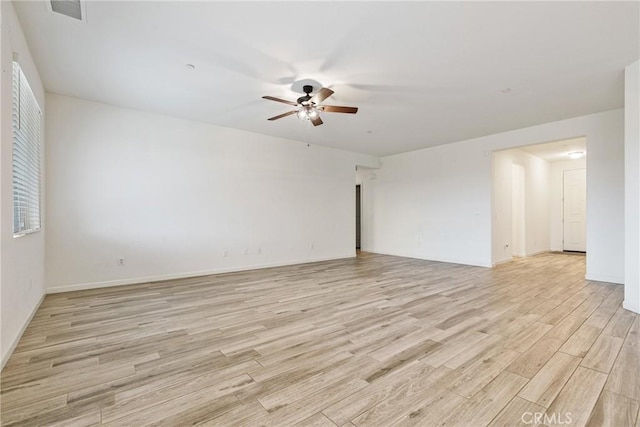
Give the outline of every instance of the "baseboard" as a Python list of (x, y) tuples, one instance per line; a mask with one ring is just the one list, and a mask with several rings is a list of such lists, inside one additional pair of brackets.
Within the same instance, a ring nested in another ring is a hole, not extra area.
[(396, 253), (384, 251), (370, 250), (363, 250), (363, 251), (376, 254), (394, 256), (430, 261), (446, 263), (473, 266), (491, 268), (493, 264), (489, 263), (480, 263), (476, 261), (471, 261), (462, 259), (444, 258), (439, 259), (435, 258), (427, 258), (416, 254), (404, 253), (400, 252)]
[(610, 283), (615, 284), (624, 284), (624, 278), (619, 276), (612, 276), (595, 274), (587, 272), (585, 279), (590, 281), (594, 281)]
[(635, 313), (640, 314), (640, 305), (636, 304), (627, 303), (627, 301), (625, 300), (622, 305), (624, 309), (631, 311)]
[(514, 260), (512, 259), (514, 258), (507, 258), (509, 259), (505, 259), (493, 262), (492, 265), (492, 267), (495, 267), (499, 265), (508, 263)]
[(543, 250), (524, 255), (520, 254), (512, 254), (512, 256), (513, 257), (505, 259), (492, 262), (492, 267), (493, 267), (513, 261), (514, 258), (519, 258), (519, 259), (538, 255), (551, 252), (550, 250), (546, 249), (544, 250)]
[(35, 315), (43, 301), (47, 293), (43, 293), (40, 298), (38, 302), (34, 307), (26, 321), (24, 323), (18, 334), (12, 343), (7, 352), (2, 358), (0, 362), (0, 372), (6, 364), (13, 353), (26, 329)]
[(47, 294), (112, 287), (130, 285), (153, 282), (186, 278), (236, 272), (255, 270), (260, 269), (295, 265), (334, 260), (353, 258), (356, 256), (355, 254), (343, 256), (306, 259), (293, 262), (289, 262), (260, 264), (242, 267), (232, 267), (181, 273), (130, 278), (116, 280), (76, 284), (50, 287), (45, 290)]
[(551, 252), (550, 249), (545, 249), (543, 250), (542, 250), (530, 253), (525, 255), (527, 257), (535, 256), (538, 255)]

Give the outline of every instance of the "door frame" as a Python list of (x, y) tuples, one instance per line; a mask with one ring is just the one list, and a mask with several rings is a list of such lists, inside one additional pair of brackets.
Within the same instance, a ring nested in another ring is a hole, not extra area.
[[(511, 194), (511, 247), (512, 257), (524, 257), (527, 255), (526, 244), (526, 234), (527, 226), (526, 209), (527, 205), (526, 200), (526, 193), (527, 189), (526, 184), (527, 171), (525, 166), (521, 163), (513, 161), (512, 166), (512, 173), (511, 177), (512, 181)], [(518, 187), (516, 190), (516, 174), (518, 179), (517, 180)], [(515, 212), (517, 203), (518, 212)]]
[(362, 230), (362, 188), (361, 184), (356, 184), (355, 199), (356, 207), (355, 216), (356, 214), (355, 223), (355, 246), (356, 250), (361, 250)]

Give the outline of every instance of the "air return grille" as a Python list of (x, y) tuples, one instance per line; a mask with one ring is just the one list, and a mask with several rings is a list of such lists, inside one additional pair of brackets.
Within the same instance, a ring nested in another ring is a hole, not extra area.
[(84, 12), (82, 7), (81, 0), (50, 0), (51, 6), (52, 11), (75, 19), (80, 20), (84, 20), (83, 13)]

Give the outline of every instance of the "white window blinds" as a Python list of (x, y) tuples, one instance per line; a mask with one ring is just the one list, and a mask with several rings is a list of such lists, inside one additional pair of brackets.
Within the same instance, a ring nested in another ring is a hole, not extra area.
[(34, 95), (18, 63), (14, 61), (13, 66), (12, 114), (13, 136), (13, 199), (14, 215), (13, 230), (15, 236), (40, 230), (40, 134), (41, 112)]

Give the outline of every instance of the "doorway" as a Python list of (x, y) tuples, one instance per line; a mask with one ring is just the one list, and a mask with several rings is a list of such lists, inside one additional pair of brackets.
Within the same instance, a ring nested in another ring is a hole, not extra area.
[(498, 150), (492, 152), (492, 204), (493, 210), (492, 233), (492, 261), (494, 265), (510, 261), (513, 257), (532, 256), (546, 252), (563, 252), (586, 253), (586, 172), (587, 168), (586, 137), (579, 136), (571, 139)]
[(576, 252), (586, 252), (586, 169), (563, 170), (563, 251)]
[(356, 202), (355, 200), (356, 208), (356, 250), (361, 250), (361, 185), (356, 185)]

